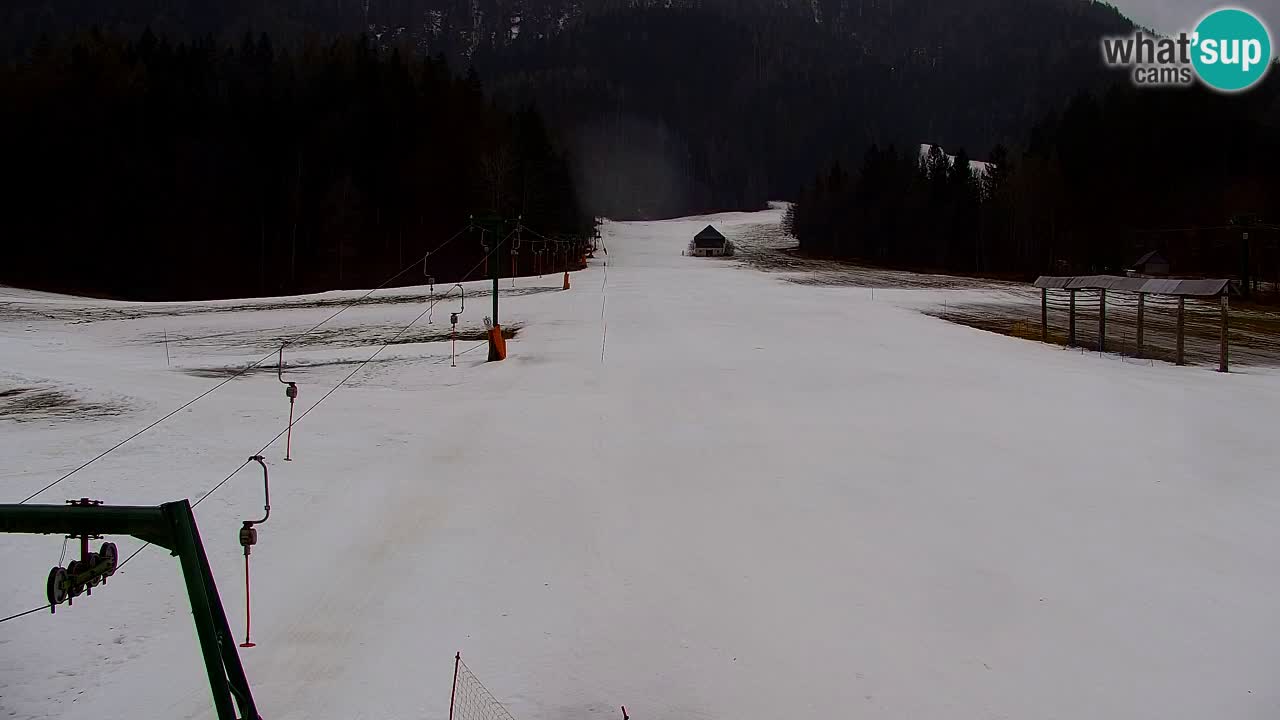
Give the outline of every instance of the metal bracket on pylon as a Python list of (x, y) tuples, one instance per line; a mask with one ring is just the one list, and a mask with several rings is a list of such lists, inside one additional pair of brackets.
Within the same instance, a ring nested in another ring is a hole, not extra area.
[(285, 461), (291, 461), (291, 436), (294, 413), (295, 402), (298, 396), (298, 390), (296, 382), (283, 380), (283, 352), (285, 345), (282, 345), (279, 352), (277, 374), (279, 382), (286, 385), (285, 392), (290, 404), (289, 418), (287, 431), (286, 454)]

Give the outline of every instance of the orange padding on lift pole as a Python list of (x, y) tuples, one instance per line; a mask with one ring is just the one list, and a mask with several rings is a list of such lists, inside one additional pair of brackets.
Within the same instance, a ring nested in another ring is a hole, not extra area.
[(564, 273), (563, 285), (562, 290), (570, 290), (570, 283), (569, 274), (566, 270)]
[(500, 326), (496, 325), (490, 329), (488, 334), (489, 340), (489, 361), (500, 361), (506, 359), (507, 355), (505, 341)]

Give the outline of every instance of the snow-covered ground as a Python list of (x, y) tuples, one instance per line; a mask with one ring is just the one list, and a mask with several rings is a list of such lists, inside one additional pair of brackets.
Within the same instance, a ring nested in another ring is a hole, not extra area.
[[(975, 160), (970, 160), (970, 168), (977, 177), (987, 173), (992, 165), (992, 163)], [(921, 162), (925, 161), (928, 157), (934, 145), (925, 143), (919, 146), (919, 158)], [(945, 154), (953, 167), (957, 156), (951, 154)]]
[[(563, 293), (557, 277), (520, 279), (501, 305), (502, 321), (521, 325), (506, 362), (487, 364), (479, 348), (449, 367), (447, 342), (393, 345), (296, 427), (293, 463), (271, 447), (272, 513), (254, 552), (254, 649), (241, 651), (264, 719), (445, 719), (455, 650), (520, 720), (616, 719), (623, 704), (637, 720), (824, 718), (1262, 718), (1280, 713), (1280, 612), (1278, 451), (1273, 426), (1280, 376), (1265, 370), (1223, 376), (1206, 369), (1132, 365), (954, 325), (915, 311), (913, 292), (805, 285), (731, 261), (681, 257), (690, 236), (712, 221), (732, 239), (778, 222), (779, 211), (664, 222), (606, 224), (604, 254)], [(0, 326), (0, 493), (13, 503), (218, 381), (222, 374), (332, 313), (350, 292), (308, 298), (145, 306), (4, 291)], [(176, 560), (149, 547), (90, 599), (0, 625), (0, 715), (13, 718), (209, 718), (213, 713)], [(82, 495), (126, 505), (199, 497), (284, 426), (288, 406), (274, 372), (249, 373), (37, 498), (51, 504)], [(388, 291), (334, 319), (335, 331), (287, 352), (305, 409), (423, 308), (425, 289)], [(242, 632), (240, 521), (261, 513), (261, 475), (249, 466), (195, 511), (235, 631)], [(0, 616), (37, 606), (62, 544), (57, 536), (0, 538)], [(462, 318), (474, 333), (489, 305), (475, 296)], [(451, 301), (437, 307), (423, 333), (445, 330)]]

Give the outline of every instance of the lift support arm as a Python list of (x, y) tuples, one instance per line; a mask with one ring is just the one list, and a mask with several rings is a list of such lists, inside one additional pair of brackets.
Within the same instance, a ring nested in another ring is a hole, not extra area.
[(156, 506), (92, 506), (0, 504), (0, 533), (104, 535), (129, 535), (166, 549), (179, 558), (208, 675), (214, 703), (219, 720), (237, 720), (233, 701), (239, 708), (241, 720), (260, 720), (209, 566), (189, 502), (183, 500)]

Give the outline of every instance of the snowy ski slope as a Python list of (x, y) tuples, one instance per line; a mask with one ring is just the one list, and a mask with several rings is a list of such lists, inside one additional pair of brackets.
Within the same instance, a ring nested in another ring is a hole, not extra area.
[[(636, 720), (746, 720), (858, 718), (1264, 718), (1280, 712), (1280, 612), (1278, 452), (1274, 430), (1280, 375), (1127, 364), (949, 324), (911, 309), (913, 292), (804, 285), (730, 261), (681, 257), (690, 236), (711, 221), (731, 238), (780, 219), (778, 211), (604, 226), (607, 250), (562, 293), (558, 277), (520, 279), (502, 302), (502, 322), (521, 325), (505, 363), (485, 364), (483, 347), (448, 365), (447, 302), (380, 356), (295, 428), (293, 463), (271, 447), (272, 515), (253, 554), (255, 648), (241, 652), (264, 719), (444, 720), (456, 650), (520, 720), (614, 719), (623, 703)], [(0, 493), (14, 503), (334, 311), (351, 292), (299, 298), (144, 306), (4, 290), (0, 299)], [(148, 547), (91, 599), (0, 624), (0, 716), (18, 719), (211, 718), (212, 709), (176, 561)], [(129, 505), (199, 497), (284, 426), (288, 404), (273, 371), (247, 374), (35, 499), (53, 504), (81, 495)], [(426, 287), (380, 292), (286, 354), (304, 410), (421, 310)], [(243, 632), (239, 522), (262, 512), (257, 466), (245, 468), (195, 511), (234, 629)], [(0, 537), (0, 617), (42, 604), (46, 572), (59, 560), (59, 537)], [(473, 296), (462, 320), (477, 332), (489, 301)], [(139, 544), (117, 537), (126, 557)]]

